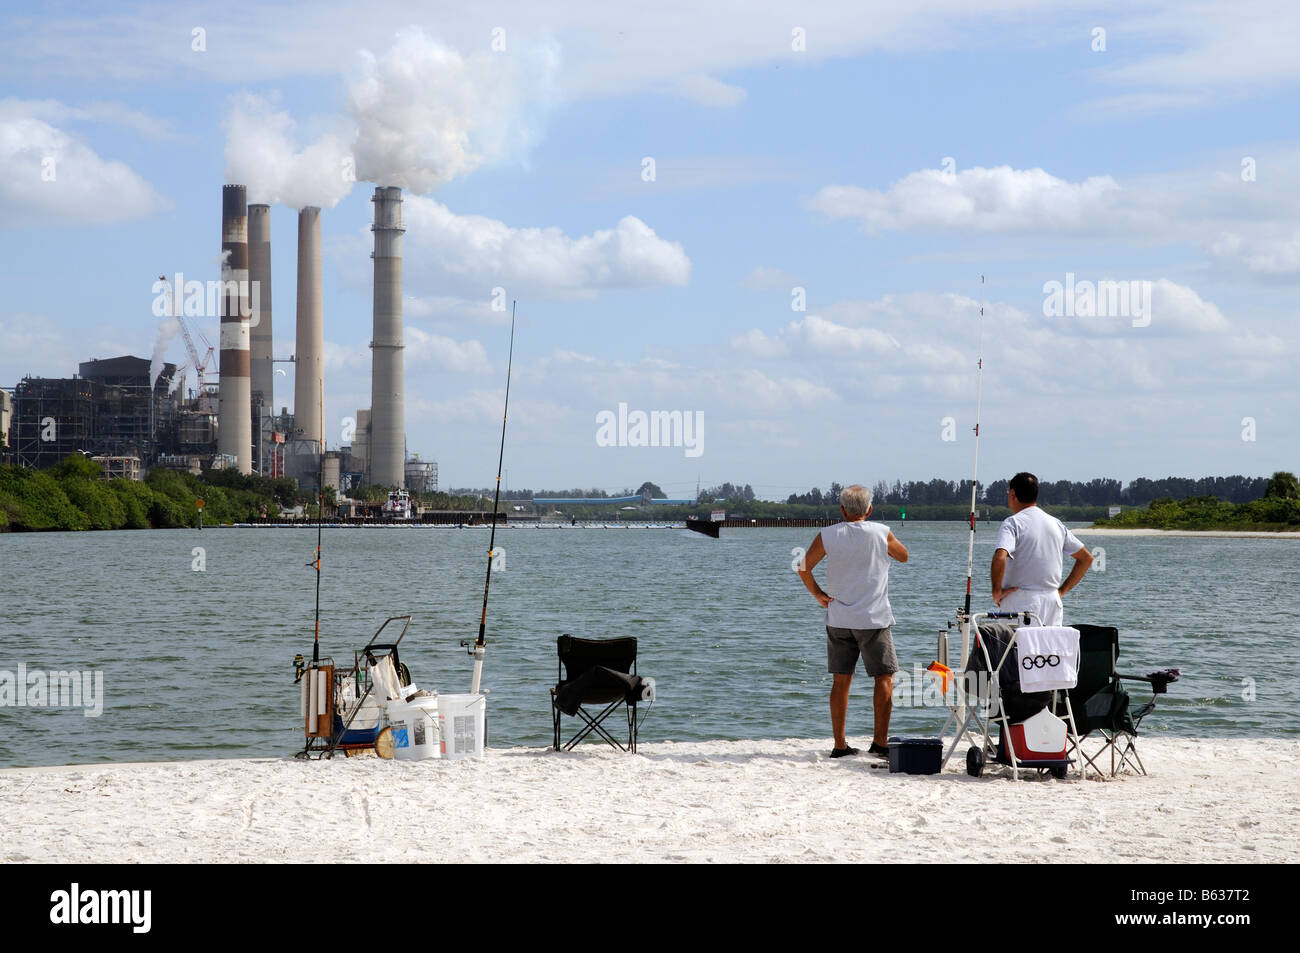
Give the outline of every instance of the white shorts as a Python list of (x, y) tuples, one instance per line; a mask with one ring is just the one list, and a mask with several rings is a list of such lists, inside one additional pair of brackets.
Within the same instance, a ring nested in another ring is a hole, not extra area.
[(1063, 605), (1059, 592), (1055, 590), (1036, 590), (1018, 589), (1004, 596), (997, 611), (1019, 612), (1026, 611), (1033, 613), (1044, 626), (1059, 626), (1063, 624)]

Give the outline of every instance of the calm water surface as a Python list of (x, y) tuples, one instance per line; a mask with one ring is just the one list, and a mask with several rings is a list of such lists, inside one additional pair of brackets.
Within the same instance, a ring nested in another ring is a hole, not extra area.
[[(46, 708), (0, 708), (0, 766), (287, 755), (302, 745), (292, 656), (312, 651), (314, 529), (213, 529), (0, 535), (0, 670), (102, 670), (105, 698), (102, 717)], [(656, 677), (659, 697), (641, 726), (643, 741), (803, 737), (829, 739), (823, 613), (791, 570), (792, 549), (809, 545), (813, 529), (729, 529), (716, 541), (677, 528), (517, 528), (498, 531), (506, 569), (493, 575), (485, 675), (492, 746), (544, 746), (550, 743), (549, 687), (556, 681), (556, 636), (638, 637), (641, 674)], [(1297, 735), (1300, 723), (1285, 688), (1300, 662), (1292, 595), (1300, 566), (1300, 542), (1292, 540), (1088, 537), (1085, 542), (1105, 549), (1106, 572), (1094, 572), (1066, 599), (1066, 621), (1117, 625), (1121, 632), (1122, 672), (1177, 667), (1185, 674), (1144, 724), (1144, 730), (1196, 737)], [(325, 529), (321, 651), (347, 661), (389, 614), (415, 616), (401, 653), (418, 684), (445, 692), (468, 691), (472, 662), (457, 642), (477, 635), (488, 529), (420, 528)], [(913, 559), (890, 572), (896, 646), (905, 672), (934, 660), (937, 631), (951, 619), (964, 591), (967, 530), (960, 523), (893, 525)], [(904, 734), (937, 733), (946, 710), (896, 706), (892, 728)], [(865, 739), (870, 729), (870, 681), (859, 671), (850, 708), (850, 737)], [(984, 594), (997, 524), (980, 525), (976, 543), (977, 592)], [(205, 571), (193, 571), (193, 547), (204, 547)]]

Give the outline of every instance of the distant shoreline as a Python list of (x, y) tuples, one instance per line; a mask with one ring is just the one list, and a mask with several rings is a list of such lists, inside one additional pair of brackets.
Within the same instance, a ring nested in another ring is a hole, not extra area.
[(1218, 530), (1168, 530), (1148, 528), (1080, 527), (1071, 530), (1076, 535), (1122, 536), (1200, 537), (1223, 538), (1300, 539), (1300, 531), (1240, 531)]

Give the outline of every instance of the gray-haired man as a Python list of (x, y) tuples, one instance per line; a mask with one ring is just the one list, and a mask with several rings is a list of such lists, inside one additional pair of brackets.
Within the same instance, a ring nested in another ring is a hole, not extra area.
[[(834, 742), (831, 758), (857, 754), (859, 750), (848, 745), (845, 733), (848, 700), (854, 669), (860, 655), (867, 674), (874, 678), (874, 735), (870, 753), (887, 756), (888, 727), (892, 708), (893, 675), (898, 669), (890, 628), (895, 623), (888, 597), (889, 558), (907, 563), (908, 551), (885, 524), (866, 522), (872, 510), (872, 493), (862, 485), (851, 485), (840, 493), (840, 511), (845, 521), (823, 529), (809, 547), (799, 574), (808, 590), (826, 610), (828, 670), (833, 676), (830, 705)], [(827, 592), (818, 585), (811, 571), (823, 558), (827, 558)]]

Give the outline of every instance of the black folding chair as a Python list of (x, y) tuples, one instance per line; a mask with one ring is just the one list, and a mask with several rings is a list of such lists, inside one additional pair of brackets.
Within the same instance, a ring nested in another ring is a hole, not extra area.
[[(1079, 755), (1101, 776), (1115, 777), (1127, 768), (1138, 774), (1147, 775), (1135, 745), (1142, 719), (1155, 708), (1155, 696), (1167, 693), (1167, 685), (1179, 677), (1172, 669), (1143, 676), (1117, 673), (1117, 661), (1119, 653), (1118, 630), (1112, 627), (1079, 624), (1074, 626), (1080, 633), (1080, 662), (1077, 686), (1069, 692), (1081, 741)], [(1143, 681), (1151, 687), (1152, 697), (1150, 701), (1136, 708), (1131, 707), (1131, 697), (1122, 680)], [(1082, 742), (1088, 736), (1102, 739), (1105, 743), (1091, 755), (1082, 749)], [(1097, 762), (1108, 753), (1110, 764), (1109, 774)]]
[[(608, 744), (623, 751), (636, 752), (637, 731), (636, 714), (637, 704), (647, 693), (648, 681), (637, 675), (637, 640), (632, 637), (598, 640), (580, 639), (565, 633), (557, 639), (558, 658), (557, 683), (551, 690), (554, 737), (554, 750), (570, 750), (594, 732)], [(628, 746), (624, 746), (611, 735), (602, 724), (620, 705), (626, 709), (628, 728)], [(563, 715), (578, 717), (582, 723), (576, 734), (561, 748), (561, 719)], [(595, 714), (587, 710), (588, 706), (604, 706)]]

